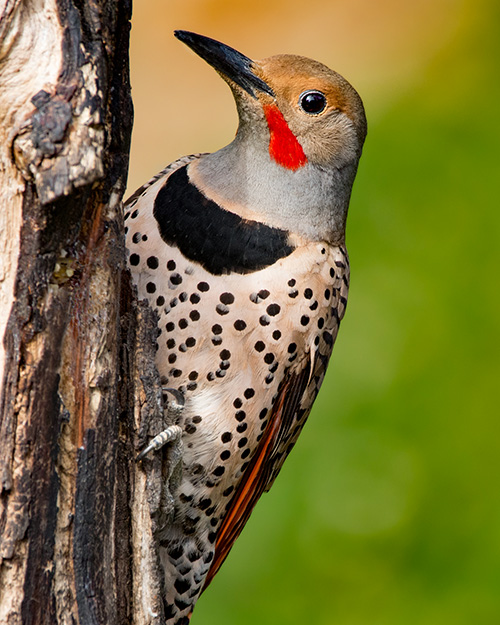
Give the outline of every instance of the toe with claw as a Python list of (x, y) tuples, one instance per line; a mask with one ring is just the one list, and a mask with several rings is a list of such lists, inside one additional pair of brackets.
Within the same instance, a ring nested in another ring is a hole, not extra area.
[[(141, 451), (137, 457), (137, 461), (142, 460), (146, 455), (163, 447), (165, 444), (173, 442), (179, 445), (181, 444), (182, 428), (177, 425), (171, 425), (154, 437), (145, 448)], [(185, 402), (184, 395), (176, 389), (168, 388), (162, 388), (164, 400), (167, 394), (173, 397), (167, 404), (167, 413), (172, 421), (177, 421), (179, 416), (183, 409)]]

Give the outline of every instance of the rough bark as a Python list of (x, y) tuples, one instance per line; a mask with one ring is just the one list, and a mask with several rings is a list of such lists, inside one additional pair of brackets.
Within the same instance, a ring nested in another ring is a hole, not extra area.
[[(164, 491), (165, 466), (159, 457), (138, 466), (134, 461), (137, 445), (152, 430), (154, 434), (165, 425), (159, 381), (153, 365), (155, 320), (146, 305), (136, 303), (124, 267), (123, 227), (120, 202), (126, 179), (132, 116), (128, 68), (130, 0), (3, 0), (0, 4), (0, 592), (0, 624), (132, 624), (162, 622), (160, 579), (154, 549), (156, 528), (169, 514), (168, 492)], [(140, 427), (140, 436), (134, 440), (133, 432)]]

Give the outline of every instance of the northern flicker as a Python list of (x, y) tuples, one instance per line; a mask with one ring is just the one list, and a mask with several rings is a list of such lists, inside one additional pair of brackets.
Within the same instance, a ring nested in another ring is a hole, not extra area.
[(220, 151), (181, 158), (159, 173), (128, 200), (125, 215), (130, 269), (140, 298), (146, 298), (159, 315), (157, 366), (164, 384), (184, 399), (176, 430), (183, 433), (183, 477), (175, 494), (175, 515), (163, 538), (160, 557), (165, 571), (165, 615), (167, 623), (188, 624), (194, 604), (222, 564), (261, 494), (269, 489), (301, 431), (322, 382), (347, 300), (350, 268), (345, 244), (345, 223), (351, 191), (366, 133), (366, 119), (360, 96), (346, 80), (322, 64), (301, 56), (279, 55), (255, 62), (221, 42), (190, 32), (176, 30), (175, 35), (212, 66), (230, 86), (237, 105), (240, 123), (234, 140)]

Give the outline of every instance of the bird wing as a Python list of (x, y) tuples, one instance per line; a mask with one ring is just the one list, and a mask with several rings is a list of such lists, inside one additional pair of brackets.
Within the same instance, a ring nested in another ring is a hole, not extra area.
[[(205, 581), (204, 590), (208, 586), (222, 564), (243, 528), (260, 496), (270, 485), (276, 476), (285, 458), (286, 453), (279, 452), (280, 444), (288, 437), (310, 380), (311, 362), (310, 357), (300, 372), (291, 374), (281, 383), (269, 422), (264, 434), (248, 468), (245, 472), (222, 524), (216, 540), (214, 559)], [(309, 401), (304, 414), (310, 409), (313, 401)]]

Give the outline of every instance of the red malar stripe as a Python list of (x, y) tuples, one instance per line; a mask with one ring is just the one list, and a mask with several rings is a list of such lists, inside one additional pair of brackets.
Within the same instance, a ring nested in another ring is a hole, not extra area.
[(300, 144), (290, 129), (286, 121), (277, 106), (273, 105), (265, 105), (264, 110), (270, 133), (269, 152), (272, 159), (285, 168), (295, 171), (307, 163), (307, 158)]

